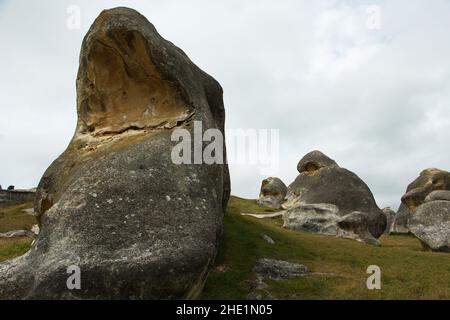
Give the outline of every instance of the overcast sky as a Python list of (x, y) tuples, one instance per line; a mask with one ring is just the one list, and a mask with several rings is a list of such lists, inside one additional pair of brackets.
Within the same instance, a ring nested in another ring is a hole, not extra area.
[[(358, 174), (371, 188), (380, 207), (390, 206), (396, 209), (407, 185), (424, 169), (430, 166), (450, 170), (450, 2), (446, 0), (421, 1), (401, 0), (379, 1), (265, 1), (257, 0), (235, 1), (152, 1), (40, 1), (0, 0), (0, 98), (0, 183), (4, 188), (11, 184), (21, 188), (35, 187), (46, 168), (66, 147), (74, 133), (76, 121), (75, 81), (81, 40), (100, 10), (120, 5), (135, 8), (148, 18), (163, 36), (184, 50), (195, 63), (218, 80), (223, 85), (228, 128), (279, 129), (280, 139), (279, 170), (278, 175), (287, 185), (297, 177), (296, 164), (309, 151), (319, 149), (334, 159), (342, 166)], [(252, 198), (258, 197), (262, 176), (258, 165), (232, 165), (232, 194)], [(69, 5), (79, 5), (82, 20), (79, 29), (67, 28)]]

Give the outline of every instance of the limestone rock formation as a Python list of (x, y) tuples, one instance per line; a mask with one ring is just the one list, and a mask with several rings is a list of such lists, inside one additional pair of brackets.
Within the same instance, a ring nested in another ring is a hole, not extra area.
[(272, 279), (277, 280), (285, 279), (293, 277), (303, 276), (309, 272), (308, 268), (301, 264), (293, 263), (285, 261), (264, 258), (257, 261), (253, 269), (254, 272), (259, 276)]
[(450, 172), (434, 168), (430, 168), (421, 172), (418, 178), (413, 181), (407, 188), (406, 192), (401, 199), (402, 203), (396, 216), (393, 229), (393, 233), (409, 233), (408, 224), (409, 219), (415, 212), (419, 206), (425, 203), (427, 196), (436, 191), (450, 191)]
[(392, 227), (391, 226), (390, 234), (409, 234), (410, 232), (407, 225), (408, 225), (408, 220), (410, 215), (410, 211), (406, 205), (402, 203), (399, 208), (395, 216)]
[[(230, 193), (228, 167), (222, 164), (200, 165), (176, 165), (171, 160), (171, 150), (177, 144), (170, 140), (172, 132), (178, 128), (186, 129), (193, 137), (193, 121), (201, 121), (204, 130), (214, 128), (224, 132), (224, 110), (221, 87), (215, 80), (193, 64), (183, 51), (161, 37), (151, 23), (136, 11), (126, 8), (116, 8), (102, 12), (92, 25), (82, 44), (77, 82), (77, 101), (78, 121), (75, 134), (65, 152), (47, 169), (38, 187), (35, 209), (39, 216), (41, 230), (37, 240), (28, 253), (20, 258), (0, 264), (0, 299), (26, 298), (53, 299), (89, 298), (94, 299), (165, 299), (198, 297), (216, 254), (222, 232), (223, 215)], [(81, 290), (69, 290), (66, 285), (67, 267), (77, 265), (81, 272)]]
[(444, 201), (450, 201), (450, 191), (446, 190), (439, 190), (431, 192), (424, 200), (425, 203), (435, 201), (441, 200)]
[(395, 220), (396, 213), (391, 208), (387, 207), (382, 210), (385, 215), (386, 215), (387, 223), (386, 229), (384, 233), (386, 234), (390, 234), (391, 231)]
[(421, 240), (425, 247), (435, 251), (450, 252), (450, 201), (436, 200), (420, 205), (416, 211), (411, 216), (409, 219), (408, 226), (410, 230), (415, 236)]
[(262, 181), (261, 189), (258, 201), (259, 205), (264, 205), (275, 209), (279, 209), (286, 196), (287, 192), (287, 186), (283, 182), (283, 181), (278, 178), (274, 177), (270, 177)]
[(33, 231), (27, 230), (13, 230), (4, 233), (0, 233), (0, 238), (9, 238), (26, 237), (35, 237), (36, 235)]
[(417, 208), (424, 203), (426, 197), (432, 192), (438, 190), (450, 190), (450, 172), (438, 169), (432, 168), (431, 169), (427, 169), (421, 172), (419, 177), (415, 180), (408, 186), (407, 191), (402, 198), (402, 203), (404, 203), (413, 214)]
[(352, 239), (374, 245), (379, 245), (378, 240), (369, 232), (368, 219), (367, 215), (363, 213), (355, 211), (344, 216), (340, 216), (338, 207), (331, 204), (308, 204), (304, 205), (299, 205), (289, 209), (283, 215), (284, 227), (292, 230), (309, 232), (340, 237), (345, 238)]
[(297, 167), (300, 174), (292, 184), (288, 188), (287, 201), (281, 206), (285, 209), (293, 208), (300, 205), (313, 204), (330, 204), (335, 205), (338, 209), (337, 215), (341, 217), (357, 212), (367, 216), (367, 223), (369, 231), (374, 238), (379, 238), (384, 232), (386, 228), (386, 217), (376, 204), (374, 197), (367, 185), (355, 174), (346, 169), (339, 167), (337, 163), (319, 151), (313, 151), (302, 158)]

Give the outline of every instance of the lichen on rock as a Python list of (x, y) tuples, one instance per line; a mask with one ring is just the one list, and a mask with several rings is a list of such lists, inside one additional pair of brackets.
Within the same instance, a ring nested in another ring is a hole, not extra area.
[[(195, 298), (199, 296), (218, 249), (223, 227), (223, 214), (229, 197), (230, 185), (227, 164), (197, 165), (176, 165), (171, 160), (171, 153), (174, 143), (170, 140), (173, 129), (182, 128), (193, 134), (192, 121), (201, 121), (204, 129), (214, 128), (224, 133), (225, 114), (221, 86), (192, 62), (183, 51), (161, 37), (147, 19), (134, 10), (126, 8), (116, 8), (103, 11), (93, 24), (83, 41), (77, 83), (77, 102), (78, 122), (74, 136), (64, 153), (54, 161), (44, 174), (38, 187), (35, 207), (40, 223), (40, 234), (28, 253), (17, 259), (0, 263), (0, 299), (168, 299)], [(77, 265), (81, 271), (81, 290), (69, 290), (66, 285), (67, 267)]]

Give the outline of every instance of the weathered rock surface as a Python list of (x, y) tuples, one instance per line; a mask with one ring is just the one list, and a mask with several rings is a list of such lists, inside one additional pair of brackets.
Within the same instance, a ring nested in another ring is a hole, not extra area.
[(262, 181), (261, 189), (259, 197), (258, 202), (261, 205), (267, 206), (275, 209), (279, 209), (284, 201), (287, 193), (287, 186), (283, 182), (283, 181), (278, 178), (274, 177), (270, 177)]
[(345, 216), (354, 212), (359, 212), (367, 216), (368, 227), (370, 232), (374, 238), (380, 237), (384, 232), (386, 228), (386, 217), (376, 204), (374, 197), (367, 185), (355, 174), (346, 169), (339, 167), (336, 162), (319, 151), (313, 151), (302, 158), (297, 167), (300, 174), (292, 184), (288, 188), (287, 201), (281, 206), (286, 209), (306, 204), (331, 204), (336, 206), (340, 209), (337, 214), (341, 217)]
[(399, 208), (395, 216), (394, 221), (392, 227), (390, 231), (390, 234), (409, 234), (410, 232), (408, 228), (408, 220), (410, 215), (410, 211), (406, 205), (402, 203)]
[[(77, 82), (77, 100), (78, 122), (75, 134), (67, 149), (46, 171), (38, 187), (35, 210), (39, 216), (40, 232), (38, 239), (26, 255), (0, 264), (0, 299), (26, 298), (53, 299), (101, 298), (106, 299), (154, 299), (195, 298), (199, 295), (214, 259), (222, 232), (223, 215), (230, 191), (228, 169), (226, 165), (176, 165), (171, 160), (171, 151), (175, 143), (170, 140), (174, 128), (184, 128), (193, 136), (193, 121), (201, 121), (204, 130), (214, 128), (224, 132), (224, 110), (221, 87), (216, 81), (193, 64), (183, 51), (161, 37), (151, 23), (136, 11), (125, 8), (116, 8), (102, 12), (91, 27), (82, 44)], [(67, 267), (75, 264), (81, 269), (81, 290), (67, 290)]]
[(437, 201), (428, 202), (419, 206), (414, 214), (411, 215), (408, 224), (409, 229), (415, 236), (421, 240), (424, 245), (434, 251), (450, 252), (450, 201), (437, 200)]
[(391, 233), (404, 234), (411, 232), (408, 228), (408, 220), (415, 212), (419, 206), (426, 202), (426, 198), (435, 191), (450, 191), (450, 173), (446, 171), (434, 168), (430, 168), (421, 172), (418, 178), (413, 181), (407, 188), (406, 192), (401, 199), (402, 203), (397, 213), (393, 228)]
[(39, 235), (40, 230), (39, 225), (36, 224), (32, 226), (31, 230), (35, 235)]
[(368, 219), (366, 214), (359, 212), (353, 212), (344, 216), (340, 216), (338, 207), (331, 204), (307, 204), (297, 206), (287, 210), (283, 216), (284, 223), (283, 227), (293, 230), (309, 232), (327, 235), (331, 235), (355, 240), (375, 245), (379, 245), (378, 240), (372, 236), (368, 228)]
[(438, 200), (445, 201), (450, 201), (450, 191), (444, 190), (438, 190), (432, 192), (426, 197), (424, 201), (425, 203), (435, 201), (440, 201)]
[(294, 277), (303, 276), (309, 272), (307, 267), (303, 265), (284, 261), (277, 260), (264, 258), (257, 261), (253, 269), (254, 272), (259, 276), (276, 280), (284, 279)]
[(419, 206), (424, 203), (427, 196), (434, 191), (439, 190), (450, 190), (450, 172), (434, 168), (430, 168), (432, 169), (427, 169), (421, 172), (419, 177), (415, 180), (409, 185), (405, 194), (402, 198), (402, 203), (407, 206), (411, 213), (414, 213)]
[(386, 215), (387, 223), (386, 229), (384, 233), (386, 234), (390, 234), (395, 220), (396, 213), (391, 208), (387, 207), (382, 210), (385, 215)]
[(14, 231), (9, 231), (4, 233), (0, 233), (0, 238), (8, 238), (25, 237), (35, 237), (36, 235), (33, 231), (25, 230), (12, 230)]

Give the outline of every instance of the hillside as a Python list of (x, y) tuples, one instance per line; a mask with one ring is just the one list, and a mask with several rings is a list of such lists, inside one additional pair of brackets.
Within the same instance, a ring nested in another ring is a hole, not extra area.
[[(223, 241), (214, 267), (210, 274), (202, 296), (203, 299), (245, 299), (250, 291), (255, 276), (251, 270), (258, 258), (271, 258), (304, 264), (314, 273), (324, 274), (284, 280), (264, 280), (270, 286), (265, 290), (277, 299), (450, 299), (450, 254), (424, 252), (418, 240), (410, 236), (385, 236), (381, 239), (382, 247), (376, 247), (350, 240), (291, 231), (281, 228), (281, 219), (260, 220), (240, 215), (240, 213), (260, 213), (265, 211), (255, 201), (232, 197), (229, 203), (224, 223), (225, 227)], [(28, 208), (31, 204), (24, 204), (0, 209), (0, 230), (18, 228), (29, 228), (34, 222), (29, 215), (22, 214), (22, 209)], [(14, 239), (0, 239), (0, 261), (18, 256), (26, 252), (32, 241), (26, 237)], [(369, 265), (378, 265), (382, 271), (382, 290), (369, 291), (366, 287), (366, 270)], [(261, 238), (261, 234), (266, 234), (274, 240), (276, 244), (270, 244)]]
[[(0, 206), (0, 233), (7, 232), (7, 231), (23, 229), (30, 230), (33, 225), (37, 223), (35, 218), (32, 216), (22, 211), (33, 207), (33, 202), (25, 202), (27, 203), (16, 204), (5, 206)], [(27, 252), (33, 240), (27, 237), (21, 238), (0, 238), (0, 261), (13, 258)]]
[[(282, 223), (281, 219), (261, 220), (240, 215), (241, 212), (249, 213), (262, 211), (255, 201), (232, 197), (229, 203), (225, 220), (225, 229), (222, 247), (216, 260), (216, 264), (207, 281), (203, 295), (203, 299), (244, 299), (249, 292), (254, 275), (252, 269), (257, 259), (266, 257), (300, 263), (309, 267), (312, 272), (319, 273), (335, 274), (335, 276), (310, 276), (286, 280), (272, 281), (264, 281), (271, 286), (267, 289), (275, 298), (282, 299), (450, 299), (450, 255), (445, 253), (424, 252), (419, 241), (411, 236), (383, 236), (381, 240), (382, 246), (376, 247), (350, 240), (290, 231), (281, 228)], [(369, 291), (366, 286), (367, 277), (366, 270), (369, 265), (378, 265), (382, 272), (382, 290)], [(275, 241), (274, 245), (269, 244), (260, 237), (263, 232)]]

